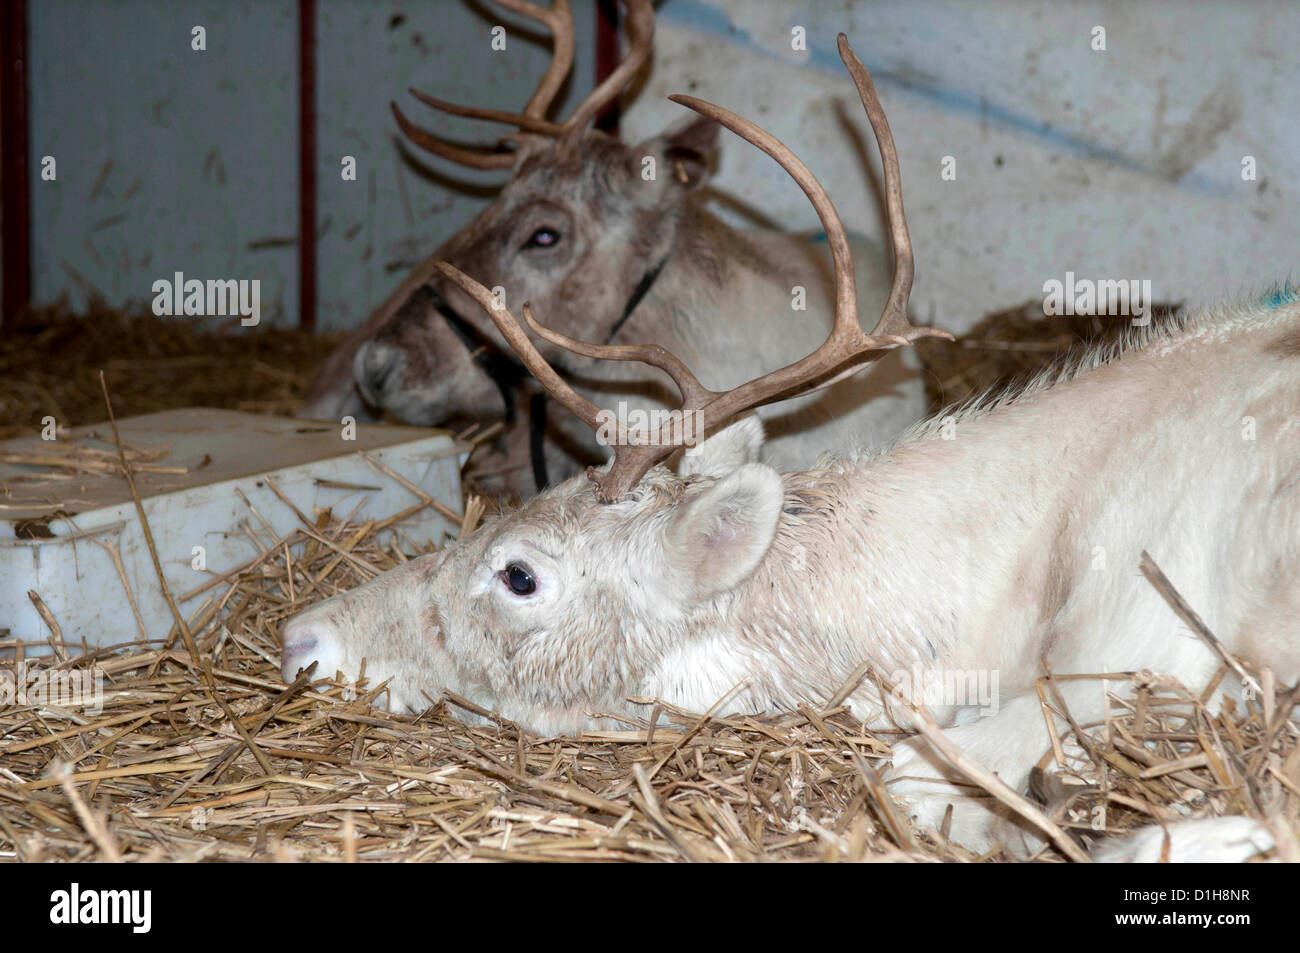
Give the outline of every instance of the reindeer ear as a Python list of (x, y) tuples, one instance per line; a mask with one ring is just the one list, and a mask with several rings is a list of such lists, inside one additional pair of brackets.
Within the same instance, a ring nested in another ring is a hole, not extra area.
[(744, 464), (758, 462), (764, 440), (763, 424), (756, 414), (751, 412), (742, 416), (698, 445), (687, 450), (684, 454), (678, 468), (679, 476), (684, 478), (695, 475), (720, 478)]
[(640, 144), (636, 149), (637, 156), (654, 155), (660, 166), (659, 180), (680, 185), (690, 190), (698, 188), (705, 182), (716, 163), (718, 152), (718, 123), (700, 116), (693, 116), (675, 124), (663, 133)]
[(693, 602), (704, 601), (735, 587), (756, 569), (771, 545), (783, 504), (784, 490), (780, 476), (772, 468), (750, 462), (739, 467), (681, 505), (673, 516), (665, 537), (665, 548), (670, 565), (688, 599)]

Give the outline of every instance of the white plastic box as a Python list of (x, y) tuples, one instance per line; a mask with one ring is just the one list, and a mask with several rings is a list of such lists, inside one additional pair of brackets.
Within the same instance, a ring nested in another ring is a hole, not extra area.
[[(177, 599), (212, 578), (252, 559), (261, 551), (242, 524), (256, 529), (264, 547), (270, 535), (248, 504), (252, 505), (278, 539), (301, 525), (298, 515), (267, 486), (269, 477), (289, 501), (311, 520), (315, 507), (331, 507), (337, 517), (386, 519), (420, 500), (393, 478), (378, 472), (360, 454), (367, 453), (455, 512), (461, 509), (459, 472), (468, 448), (443, 431), (406, 427), (355, 425), (355, 439), (345, 441), (341, 424), (247, 414), (235, 411), (191, 408), (122, 419), (118, 424), (123, 444), (144, 451), (170, 447), (157, 465), (186, 468), (185, 474), (136, 473), (135, 479), (169, 588)], [(149, 639), (165, 638), (174, 623), (158, 582), (127, 482), (119, 472), (75, 473), (50, 480), (51, 469), (0, 462), (0, 638), (44, 643), (49, 633), (27, 592), (36, 591), (62, 629), (66, 642), (103, 646), (138, 640), (140, 631), (110, 552), (86, 536), (117, 548)], [(428, 506), (399, 526), (415, 542), (440, 541), (458, 527)], [(58, 442), (116, 452), (108, 422), (76, 429)], [(35, 437), (0, 442), (0, 452), (32, 453), (51, 450), (52, 444)], [(187, 619), (200, 605), (207, 592), (179, 605)], [(207, 572), (194, 569), (195, 547), (202, 547)]]

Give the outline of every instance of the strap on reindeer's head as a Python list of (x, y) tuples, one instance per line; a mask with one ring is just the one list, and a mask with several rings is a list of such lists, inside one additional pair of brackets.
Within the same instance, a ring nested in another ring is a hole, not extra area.
[[(841, 33), (838, 39), (840, 55), (851, 73), (879, 145), (884, 172), (887, 208), (895, 261), (892, 288), (881, 316), (868, 334), (859, 319), (853, 263), (846, 232), (827, 194), (809, 170), (783, 143), (751, 122), (717, 106), (686, 95), (669, 98), (712, 119), (774, 157), (804, 191), (816, 210), (832, 250), (836, 291), (834, 326), (827, 340), (809, 356), (722, 393), (707, 389), (681, 360), (658, 345), (598, 345), (576, 340), (537, 323), (527, 302), (522, 313), (531, 331), (554, 345), (590, 358), (640, 362), (667, 373), (683, 397), (680, 409), (702, 421), (705, 432), (714, 432), (740, 413), (763, 404), (809, 394), (853, 375), (889, 351), (927, 337), (952, 338), (948, 331), (911, 325), (906, 313), (914, 271), (912, 249), (903, 209), (898, 158), (889, 125), (868, 72)], [(538, 352), (517, 319), (483, 286), (444, 261), (436, 266), (483, 307), (497, 328), (528, 369), (553, 398), (598, 432), (608, 428), (610, 422), (593, 403), (576, 392)], [(601, 502), (615, 502), (626, 496), (651, 466), (672, 454), (681, 442), (680, 427), (675, 421), (656, 431), (627, 430), (621, 423), (615, 424), (614, 463), (606, 470), (588, 469)]]

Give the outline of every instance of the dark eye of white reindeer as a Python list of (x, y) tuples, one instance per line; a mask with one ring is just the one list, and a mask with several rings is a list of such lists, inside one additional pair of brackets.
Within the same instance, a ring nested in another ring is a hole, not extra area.
[(514, 594), (523, 596), (532, 594), (536, 589), (535, 579), (526, 567), (518, 563), (510, 563), (498, 574), (505, 584)]
[(549, 248), (555, 246), (560, 242), (561, 236), (557, 230), (546, 227), (542, 227), (533, 232), (524, 246), (526, 248)]

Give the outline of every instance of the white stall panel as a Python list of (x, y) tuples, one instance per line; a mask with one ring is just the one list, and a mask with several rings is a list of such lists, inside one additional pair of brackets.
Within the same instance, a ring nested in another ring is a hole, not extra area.
[[(388, 426), (357, 426), (353, 437), (336, 425), (210, 409), (183, 409), (127, 418), (118, 423), (124, 445), (143, 451), (166, 451), (154, 465), (182, 469), (182, 473), (140, 472), (135, 479), (167, 583), (187, 619), (211, 593), (196, 591), (215, 577), (243, 565), (275, 541), (302, 527), (300, 513), (311, 521), (318, 507), (357, 524), (391, 517), (421, 501), (418, 496), (366, 460), (378, 461), (453, 511), (460, 508), (459, 472), (467, 449), (441, 430)], [(12, 462), (74, 446), (114, 452), (111, 428), (101, 424), (75, 429), (57, 445), (33, 437), (0, 443), (0, 454), (14, 454), (0, 468), (0, 630), (26, 641), (46, 639), (47, 631), (27, 593), (34, 590), (46, 603), (67, 641), (109, 646), (141, 637), (128, 594), (134, 595), (148, 638), (163, 638), (173, 626), (129, 488), (118, 472), (88, 473)], [(433, 508), (425, 508), (399, 524), (402, 545), (442, 541), (458, 527)], [(115, 564), (112, 552), (121, 554), (125, 583)]]

